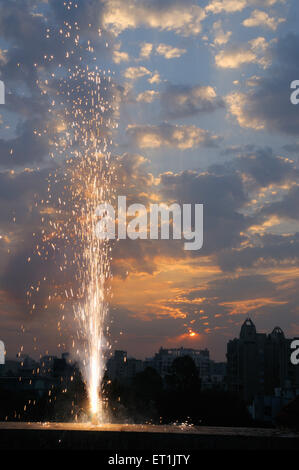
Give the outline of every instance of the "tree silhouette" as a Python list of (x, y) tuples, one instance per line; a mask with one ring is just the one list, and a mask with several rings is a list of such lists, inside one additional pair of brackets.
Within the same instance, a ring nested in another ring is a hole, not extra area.
[(166, 383), (167, 387), (175, 391), (180, 392), (191, 392), (195, 389), (198, 391), (200, 388), (200, 381), (198, 371), (195, 364), (193, 359), (189, 356), (175, 358), (172, 364), (170, 370), (170, 374), (166, 376)]

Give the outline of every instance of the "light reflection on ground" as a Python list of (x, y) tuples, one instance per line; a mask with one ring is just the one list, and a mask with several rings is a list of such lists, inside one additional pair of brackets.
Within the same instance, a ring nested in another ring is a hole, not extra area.
[(197, 427), (183, 424), (181, 425), (145, 425), (123, 424), (108, 424), (94, 425), (90, 423), (56, 423), (52, 422), (38, 423), (12, 422), (0, 422), (0, 430), (42, 430), (85, 431), (110, 432), (167, 433), (182, 433), (204, 435), (243, 436), (254, 437), (258, 436), (265, 437), (283, 436), (285, 437), (296, 436), (296, 434), (288, 430), (272, 429), (246, 428), (212, 427), (203, 426)]

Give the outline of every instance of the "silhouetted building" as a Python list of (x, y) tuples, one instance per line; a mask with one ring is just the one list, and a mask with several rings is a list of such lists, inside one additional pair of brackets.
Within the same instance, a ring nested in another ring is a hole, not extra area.
[(51, 376), (53, 375), (54, 365), (54, 361), (56, 358), (56, 356), (48, 355), (44, 356), (40, 359), (40, 375)]
[(257, 333), (256, 328), (252, 321), (248, 317), (242, 326), (239, 338), (229, 341), (227, 348), (227, 381), (229, 390), (240, 393), (247, 402), (251, 402), (256, 395), (269, 396), (274, 396), (277, 388), (284, 389), (288, 383), (293, 388), (299, 388), (298, 374), (296, 367), (291, 364), (290, 360), (291, 352), (290, 346), (292, 339), (286, 339), (281, 328), (277, 327), (268, 335), (264, 333)]
[(290, 383), (287, 383), (284, 389), (278, 388), (275, 389), (275, 395), (256, 395), (252, 403), (249, 407), (249, 411), (253, 419), (259, 421), (267, 422), (273, 424), (276, 422), (276, 418), (282, 408), (288, 404), (295, 399), (296, 395), (296, 391), (292, 388), (291, 389)]
[(107, 363), (107, 374), (109, 378), (113, 380), (117, 379), (120, 380), (125, 378), (126, 367), (127, 359), (127, 352), (125, 351), (116, 350), (115, 352), (114, 350), (114, 355), (110, 358), (109, 359)]
[(209, 355), (209, 351), (206, 349), (203, 350), (189, 349), (181, 347), (182, 348), (165, 349), (161, 347), (158, 353), (156, 353), (154, 357), (146, 360), (146, 364), (156, 369), (159, 374), (163, 377), (169, 373), (172, 363), (176, 358), (181, 357), (188, 356), (192, 358), (199, 372), (200, 378), (210, 376), (210, 371), (211, 361)]
[(18, 357), (20, 358), (19, 368), (19, 375), (23, 377), (31, 377), (38, 374), (39, 372), (39, 363), (27, 355), (22, 355)]
[(140, 360), (133, 358), (128, 358), (127, 361), (127, 377), (128, 379), (132, 379), (136, 374), (142, 372), (144, 369), (144, 362), (141, 360)]
[(112, 380), (118, 379), (119, 381), (126, 380), (130, 380), (138, 373), (144, 371), (144, 365), (143, 361), (132, 358), (127, 358), (127, 351), (122, 351), (116, 350), (113, 356), (108, 360), (107, 365), (107, 376)]
[(203, 390), (206, 389), (217, 389), (226, 390), (227, 386), (226, 381), (226, 371), (227, 367), (226, 363), (222, 362), (216, 362), (211, 360), (210, 363), (210, 374), (211, 375), (202, 377), (202, 384), (201, 386)]

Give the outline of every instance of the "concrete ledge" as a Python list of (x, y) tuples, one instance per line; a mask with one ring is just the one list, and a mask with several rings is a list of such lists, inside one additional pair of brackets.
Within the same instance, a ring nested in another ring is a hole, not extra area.
[(173, 426), (110, 425), (94, 426), (86, 424), (50, 423), (0, 423), (0, 450), (23, 450), (27, 449), (44, 450), (50, 449), (77, 450), (123, 451), (134, 450), (157, 452), (165, 450), (174, 452), (204, 450), (224, 450), (228, 449), (241, 450), (299, 450), (299, 434), (291, 432), (268, 429), (199, 427)]

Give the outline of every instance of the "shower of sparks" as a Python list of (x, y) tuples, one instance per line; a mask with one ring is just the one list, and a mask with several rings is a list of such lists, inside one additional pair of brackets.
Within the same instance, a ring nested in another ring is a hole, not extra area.
[(70, 178), (70, 186), (72, 198), (76, 208), (75, 217), (72, 221), (74, 235), (82, 245), (75, 256), (75, 262), (79, 284), (79, 302), (74, 304), (75, 317), (78, 322), (80, 336), (85, 342), (84, 376), (86, 380), (91, 414), (94, 421), (103, 421), (103, 403), (100, 392), (100, 385), (104, 374), (106, 340), (104, 335), (106, 328), (106, 319), (108, 310), (107, 299), (108, 291), (107, 282), (111, 276), (110, 267), (110, 247), (108, 241), (97, 238), (96, 233), (96, 225), (98, 221), (95, 215), (97, 207), (104, 202), (110, 202), (113, 196), (112, 185), (113, 167), (110, 162), (109, 141), (109, 134), (108, 130), (111, 123), (105, 123), (103, 116), (109, 105), (101, 96), (101, 77), (96, 71), (91, 72), (85, 69), (78, 68), (64, 84), (64, 95), (71, 99), (71, 114), (73, 119), (71, 123), (71, 131), (67, 138), (70, 148), (74, 149), (74, 155), (68, 160), (67, 168)]
[[(43, 93), (51, 98), (51, 105), (49, 109), (51, 125), (44, 132), (48, 133), (53, 145), (52, 157), (58, 157), (58, 170), (50, 175), (47, 201), (41, 202), (49, 208), (44, 213), (50, 213), (53, 206), (58, 182), (63, 188), (59, 196), (53, 220), (49, 220), (50, 232), (43, 231), (43, 244), (61, 253), (60, 240), (66, 248), (59, 268), (62, 273), (68, 268), (75, 272), (72, 284), (64, 289), (66, 300), (72, 302), (79, 346), (73, 345), (80, 359), (81, 370), (86, 384), (89, 403), (89, 414), (94, 424), (104, 421), (104, 401), (101, 391), (101, 384), (105, 370), (108, 324), (107, 319), (110, 291), (109, 287), (111, 255), (111, 247), (108, 241), (99, 239), (96, 235), (96, 208), (104, 202), (112, 203), (114, 198), (113, 184), (115, 179), (110, 149), (112, 144), (111, 136), (113, 129), (117, 127), (114, 118), (117, 108), (114, 94), (115, 86), (111, 78), (111, 73), (99, 69), (95, 64), (97, 59), (90, 40), (80, 38), (80, 28), (78, 23), (71, 24), (66, 20), (63, 27), (58, 30), (46, 29), (47, 38), (54, 34), (58, 34), (65, 52), (65, 60), (51, 74), (51, 80), (42, 76), (38, 83)], [(37, 247), (37, 253), (46, 259), (49, 255), (49, 248)], [(68, 10), (78, 6), (73, 2), (65, 2), (65, 6)], [(53, 61), (55, 57), (45, 55), (44, 60), (49, 62)], [(61, 298), (61, 293), (55, 292), (52, 297)], [(32, 285), (31, 290), (37, 292), (40, 286), (35, 289)], [(32, 305), (32, 311), (37, 306)]]

